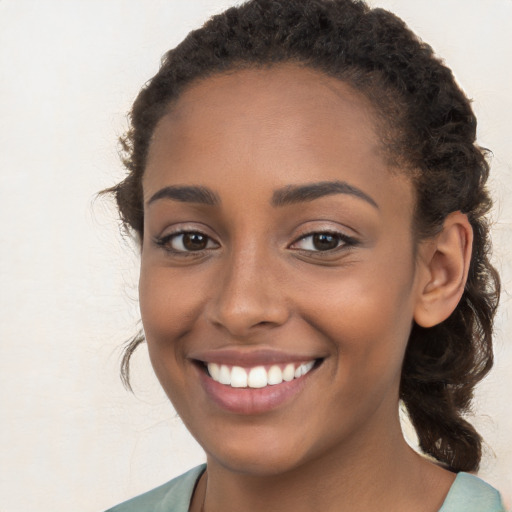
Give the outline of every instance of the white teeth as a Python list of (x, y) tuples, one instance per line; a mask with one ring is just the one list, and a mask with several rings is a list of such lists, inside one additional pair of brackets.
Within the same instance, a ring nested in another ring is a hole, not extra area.
[(243, 368), (238, 366), (234, 366), (231, 371), (231, 387), (239, 388), (243, 388), (247, 387), (248, 376), (246, 370)]
[(229, 385), (231, 384), (231, 372), (227, 366), (225, 365), (221, 365), (219, 375), (218, 381), (222, 384)]
[(208, 372), (212, 379), (222, 384), (237, 388), (263, 388), (269, 385), (276, 385), (280, 384), (284, 381), (289, 382), (306, 374), (314, 367), (315, 360), (297, 365), (291, 363), (287, 364), (283, 369), (278, 365), (272, 365), (268, 370), (263, 366), (258, 366), (248, 369), (238, 366), (229, 367), (228, 365), (221, 365), (214, 363), (207, 363)]
[(214, 363), (209, 363), (207, 366), (209, 374), (214, 380), (219, 381), (220, 373), (220, 368), (218, 364)]
[(313, 361), (308, 362), (303, 364), (302, 366), (303, 368), (302, 375), (304, 375), (310, 371), (313, 367), (315, 363), (314, 359)]
[(272, 365), (268, 371), (267, 380), (269, 385), (276, 385), (282, 383), (283, 379), (283, 376), (282, 371), (279, 366), (275, 365)]
[(255, 388), (262, 388), (267, 386), (267, 372), (263, 366), (258, 366), (260, 367), (255, 367), (250, 370), (248, 377), (248, 387)]
[(283, 373), (283, 380), (288, 382), (293, 380), (295, 376), (295, 369), (294, 365), (291, 363), (284, 368)]

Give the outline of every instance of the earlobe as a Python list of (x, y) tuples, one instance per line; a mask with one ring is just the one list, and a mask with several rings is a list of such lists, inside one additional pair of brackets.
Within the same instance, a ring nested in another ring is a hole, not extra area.
[(419, 258), (420, 272), (419, 293), (414, 312), (414, 319), (419, 326), (426, 327), (431, 327), (440, 323), (449, 317), (456, 307), (462, 296), (466, 282), (471, 259), (473, 235), (472, 228), (466, 215), (458, 211), (447, 216), (440, 233), (424, 243), (420, 250)]

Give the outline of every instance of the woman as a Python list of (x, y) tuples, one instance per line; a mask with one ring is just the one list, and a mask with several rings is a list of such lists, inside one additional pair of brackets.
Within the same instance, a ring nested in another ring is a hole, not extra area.
[[(181, 418), (207, 453), (207, 464), (112, 510), (117, 511), (368, 511), (503, 511), (497, 491), (467, 472), (477, 470), (481, 455), (481, 437), (463, 417), (470, 404), (473, 388), (492, 367), (491, 333), (499, 292), (499, 279), (488, 259), (488, 230), (485, 216), (491, 205), (485, 186), (488, 170), (484, 151), (475, 145), (476, 118), (449, 70), (393, 14), (349, 0), (254, 0), (216, 16), (167, 54), (159, 72), (142, 90), (133, 106), (130, 130), (125, 139), (127, 178), (113, 189), (123, 221), (141, 240), (140, 303), (145, 336), (155, 373)], [(398, 415), (399, 399), (405, 404), (426, 457), (411, 450), (402, 437)], [(128, 346), (122, 366), (127, 378), (129, 357), (142, 341), (140, 336)]]

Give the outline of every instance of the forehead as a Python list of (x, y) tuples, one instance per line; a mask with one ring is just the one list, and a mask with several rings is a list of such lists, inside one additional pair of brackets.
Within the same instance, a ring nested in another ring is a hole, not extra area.
[(247, 183), (254, 181), (254, 185), (262, 186), (262, 180), (256, 183), (257, 177), (265, 177), (265, 183), (275, 188), (289, 184), (330, 180), (346, 180), (362, 189), (374, 189), (377, 193), (387, 180), (397, 180), (396, 173), (390, 172), (381, 147), (378, 124), (370, 101), (363, 95), (344, 82), (313, 69), (288, 64), (264, 68), (238, 70), (228, 73), (211, 76), (189, 86), (158, 124), (151, 144), (143, 184), (146, 199), (160, 187), (170, 183), (220, 185), (227, 181), (243, 179)]
[[(162, 127), (174, 137), (186, 137), (192, 134), (196, 137), (200, 135), (219, 136), (228, 131), (234, 145), (240, 141), (233, 138), (233, 126), (239, 127), (240, 139), (250, 133), (260, 137), (277, 138), (283, 143), (292, 138), (301, 137), (304, 144), (318, 142), (314, 137), (318, 131), (329, 131), (334, 135), (342, 131), (348, 148), (354, 140), (364, 139), (369, 151), (376, 152), (379, 148), (374, 111), (368, 99), (346, 83), (313, 69), (292, 64), (282, 64), (270, 67), (244, 69), (211, 76), (194, 83), (185, 90), (170, 110), (169, 114), (163, 117), (155, 131), (156, 136)], [(344, 130), (348, 123), (355, 128), (350, 131)], [(153, 153), (158, 149), (152, 144)]]
[[(333, 112), (333, 106), (336, 110), (333, 120), (342, 110), (347, 114), (358, 114), (372, 125), (373, 110), (370, 101), (347, 83), (315, 69), (291, 63), (285, 63), (266, 67), (237, 69), (207, 77), (194, 82), (186, 88), (172, 108), (172, 112), (176, 119), (196, 114), (206, 106), (213, 111), (219, 108), (226, 109), (226, 98), (230, 99), (230, 110), (235, 111), (240, 105), (244, 105), (244, 111), (253, 115), (263, 114), (262, 107), (273, 109), (277, 118), (281, 114), (289, 114), (294, 111), (299, 115), (305, 110), (312, 110), (325, 116)], [(354, 109), (355, 104), (358, 108)]]

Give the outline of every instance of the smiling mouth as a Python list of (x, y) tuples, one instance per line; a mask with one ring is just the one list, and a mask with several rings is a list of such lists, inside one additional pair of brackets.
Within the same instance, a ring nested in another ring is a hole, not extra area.
[(216, 382), (231, 388), (248, 388), (259, 389), (271, 386), (275, 386), (285, 382), (289, 382), (302, 377), (321, 364), (323, 359), (319, 358), (303, 362), (292, 362), (285, 364), (261, 365), (250, 367), (245, 367), (225, 364), (201, 362), (202, 367), (208, 376)]
[(227, 349), (194, 354), (189, 358), (196, 368), (201, 386), (209, 402), (231, 414), (242, 415), (252, 415), (265, 414), (282, 408), (293, 402), (307, 388), (312, 376), (323, 363), (327, 357), (300, 356), (267, 349), (247, 351)]

